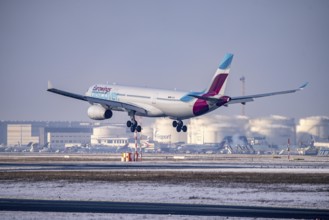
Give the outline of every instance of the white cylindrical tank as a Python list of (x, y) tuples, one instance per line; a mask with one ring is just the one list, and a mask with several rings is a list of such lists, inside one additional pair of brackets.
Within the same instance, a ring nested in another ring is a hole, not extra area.
[(93, 129), (93, 135), (99, 137), (111, 137), (125, 134), (126, 132), (126, 127), (123, 125), (109, 125), (111, 126), (107, 126), (97, 127)]
[(186, 132), (177, 132), (176, 129), (172, 126), (172, 122), (173, 120), (166, 118), (159, 118), (155, 120), (154, 127), (154, 141), (156, 141), (160, 143), (166, 143), (166, 144), (182, 142), (186, 143)]
[(291, 143), (291, 144), (295, 144), (296, 136), (295, 127), (295, 123), (293, 118), (288, 118), (283, 116), (273, 115), (268, 117), (263, 117), (252, 119), (250, 121), (250, 130), (253, 136), (257, 136), (266, 137), (266, 139), (269, 144), (280, 145), (286, 145), (288, 141), (289, 138)]
[(120, 125), (113, 125), (97, 127), (93, 128), (93, 134), (91, 137), (91, 144), (100, 144), (104, 139), (111, 138), (126, 137), (126, 126), (124, 125), (118, 124)]
[(303, 142), (301, 141), (306, 141), (311, 139), (311, 135), (312, 136), (316, 139), (328, 139), (329, 137), (329, 117), (323, 116), (313, 116), (311, 117), (303, 118), (299, 120), (299, 124), (297, 127), (297, 140)]
[(153, 140), (153, 136), (154, 132), (153, 126), (142, 126), (142, 130), (141, 133), (144, 137), (145, 136), (150, 139)]
[(241, 136), (246, 135), (248, 128), (248, 118), (244, 116), (232, 116), (214, 115), (209, 116), (204, 116), (196, 118), (191, 119), (188, 128), (188, 132), (187, 140), (189, 144), (210, 144), (219, 143), (223, 141), (226, 136), (232, 136), (237, 135)]

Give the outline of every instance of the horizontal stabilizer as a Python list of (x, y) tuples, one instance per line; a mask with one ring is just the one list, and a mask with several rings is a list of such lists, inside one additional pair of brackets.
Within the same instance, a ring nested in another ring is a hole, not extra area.
[(198, 99), (206, 100), (204, 101), (216, 102), (220, 99), (217, 98), (207, 97), (195, 95), (189, 94), (191, 95), (187, 95)]

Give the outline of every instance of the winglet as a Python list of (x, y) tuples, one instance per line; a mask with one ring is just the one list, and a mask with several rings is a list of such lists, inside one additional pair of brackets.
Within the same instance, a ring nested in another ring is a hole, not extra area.
[(48, 90), (53, 89), (53, 86), (50, 80), (48, 80)]
[(306, 83), (299, 87), (298, 90), (303, 90), (308, 84), (308, 82), (306, 82)]
[(229, 68), (233, 59), (233, 54), (229, 53), (226, 53), (222, 61), (219, 66), (219, 69), (225, 69)]

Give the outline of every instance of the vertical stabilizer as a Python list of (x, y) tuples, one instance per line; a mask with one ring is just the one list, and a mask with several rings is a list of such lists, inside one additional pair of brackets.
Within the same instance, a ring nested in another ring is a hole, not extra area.
[(208, 88), (206, 91), (209, 96), (213, 96), (218, 97), (224, 95), (227, 79), (230, 69), (231, 63), (233, 59), (233, 54), (229, 53), (226, 53), (224, 57), (217, 70), (214, 75)]

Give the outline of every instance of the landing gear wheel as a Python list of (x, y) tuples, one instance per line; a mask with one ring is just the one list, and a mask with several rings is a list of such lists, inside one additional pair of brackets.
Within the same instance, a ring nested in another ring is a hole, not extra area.
[(139, 124), (138, 126), (138, 123), (135, 118), (135, 113), (137, 112), (133, 111), (129, 111), (128, 114), (130, 116), (131, 120), (126, 122), (127, 127), (130, 128), (131, 133), (132, 132), (138, 131), (136, 132), (141, 132), (142, 128)]
[(177, 120), (176, 122), (176, 120), (172, 122), (172, 126), (175, 127), (177, 132), (182, 132), (180, 131), (186, 132), (187, 130), (187, 126), (183, 124), (183, 121), (181, 120)]

